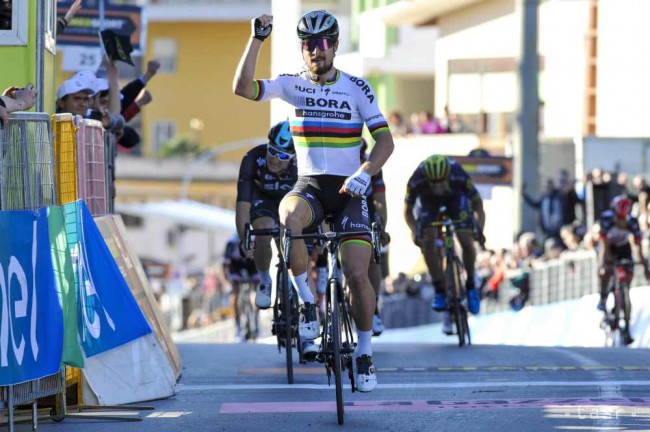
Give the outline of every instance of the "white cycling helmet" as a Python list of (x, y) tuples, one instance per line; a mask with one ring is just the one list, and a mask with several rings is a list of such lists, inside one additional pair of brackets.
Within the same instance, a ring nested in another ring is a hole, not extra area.
[(331, 39), (338, 39), (339, 33), (339, 27), (336, 18), (331, 14), (324, 10), (315, 10), (306, 13), (300, 20), (297, 27), (297, 34), (300, 39), (306, 39), (320, 37)]

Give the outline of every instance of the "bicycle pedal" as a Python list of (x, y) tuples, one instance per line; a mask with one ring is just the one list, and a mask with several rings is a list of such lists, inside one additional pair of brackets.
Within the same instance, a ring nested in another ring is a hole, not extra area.
[(316, 354), (315, 361), (317, 361), (319, 363), (324, 364), (326, 361), (326, 356), (321, 352)]

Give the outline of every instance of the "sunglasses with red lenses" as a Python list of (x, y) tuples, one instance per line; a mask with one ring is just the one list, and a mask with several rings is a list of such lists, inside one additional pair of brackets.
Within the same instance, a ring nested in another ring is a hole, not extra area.
[(305, 39), (301, 41), (302, 49), (311, 53), (317, 46), (320, 51), (326, 51), (334, 45), (334, 41), (330, 39), (326, 38), (312, 38), (310, 39)]
[(283, 161), (287, 161), (292, 159), (296, 155), (283, 152), (280, 151), (270, 146), (267, 146), (267, 151), (269, 155)]

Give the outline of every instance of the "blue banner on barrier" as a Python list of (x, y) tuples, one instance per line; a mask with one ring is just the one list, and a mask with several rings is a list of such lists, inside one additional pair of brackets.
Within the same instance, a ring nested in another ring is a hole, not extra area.
[[(89, 211), (82, 200), (67, 205), (78, 207), (76, 212), (66, 212), (66, 218), (74, 215), (77, 219), (78, 246), (77, 267), (79, 304), (80, 310), (78, 315), (80, 320), (81, 344), (87, 357), (91, 357), (122, 345), (152, 332), (151, 328), (145, 318), (109, 250)], [(67, 229), (72, 225), (66, 220)]]
[(62, 311), (57, 294), (51, 257), (46, 208), (35, 211), (14, 211), (0, 212), (0, 308), (0, 385), (8, 385), (36, 379), (59, 372), (63, 343), (63, 322)]

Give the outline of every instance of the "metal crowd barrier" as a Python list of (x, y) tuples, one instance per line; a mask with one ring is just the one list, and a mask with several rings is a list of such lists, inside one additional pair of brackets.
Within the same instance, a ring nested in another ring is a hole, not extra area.
[(115, 135), (111, 133), (105, 133), (105, 141), (104, 152), (106, 164), (106, 187), (107, 205), (108, 213), (113, 214), (115, 211), (114, 206), (114, 202), (116, 194), (115, 183), (115, 164), (117, 153), (117, 139)]
[[(0, 210), (32, 210), (42, 207), (56, 204), (56, 195), (53, 141), (51, 119), (47, 113), (21, 113), (11, 113), (5, 129), (0, 134)], [(19, 405), (31, 403), (33, 428), (37, 428), (37, 399), (44, 397), (58, 395), (65, 391), (65, 376), (62, 369), (56, 374), (19, 384), (0, 387), (1, 402), (8, 413), (9, 431), (14, 432), (14, 408)]]
[[(529, 292), (526, 305), (540, 305), (572, 299), (599, 292), (598, 264), (595, 252), (591, 251), (579, 251), (565, 254), (558, 259), (536, 264), (533, 268), (519, 270), (505, 279), (499, 288), (499, 295), (498, 300), (484, 299), (482, 308), (488, 313), (511, 309), (510, 300), (520, 292), (519, 288), (514, 287), (519, 284), (515, 280), (524, 272), (528, 272), (528, 288)], [(643, 272), (643, 267), (637, 264), (631, 286), (633, 287), (647, 285)]]
[(75, 123), (78, 129), (77, 136), (78, 184), (79, 191), (78, 197), (84, 200), (92, 216), (100, 216), (106, 214), (108, 210), (106, 181), (107, 183), (105, 156), (105, 135), (102, 123), (96, 120), (86, 119), (76, 116)]
[[(529, 290), (524, 305), (540, 305), (574, 299), (599, 292), (598, 265), (596, 255), (593, 251), (581, 251), (564, 254), (561, 258), (545, 262), (536, 263), (534, 267), (512, 271), (500, 285), (497, 299), (484, 298), (481, 307), (481, 314), (489, 314), (513, 309), (510, 303), (513, 298), (521, 294), (520, 287)], [(441, 314), (430, 310), (431, 300), (416, 296), (412, 297), (402, 294), (382, 297), (381, 315), (387, 328), (396, 328), (422, 325), (441, 321)], [(641, 265), (635, 269), (631, 287), (647, 285)], [(525, 287), (521, 282), (525, 272), (528, 279)]]
[(12, 113), (3, 134), (1, 143), (0, 184), (1, 210), (28, 210), (56, 204), (56, 198), (54, 178), (54, 159), (52, 143), (52, 132), (50, 115), (43, 113), (28, 113)]
[(73, 117), (71, 113), (52, 114), (52, 126), (54, 138), (54, 154), (56, 163), (55, 180), (57, 195), (57, 202), (61, 205), (75, 201), (78, 197), (77, 182), (77, 171), (76, 128), (73, 122)]

